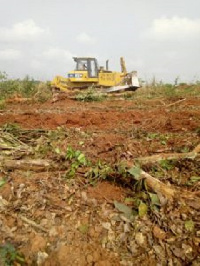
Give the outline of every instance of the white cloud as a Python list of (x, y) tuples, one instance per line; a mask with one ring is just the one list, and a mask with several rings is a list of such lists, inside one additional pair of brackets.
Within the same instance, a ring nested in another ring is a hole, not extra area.
[(164, 17), (159, 19), (155, 19), (151, 27), (146, 33), (146, 37), (149, 37), (154, 39), (163, 41), (168, 40), (186, 40), (190, 38), (194, 39), (195, 38), (199, 38), (200, 36), (200, 19), (196, 19), (182, 18), (175, 16), (177, 17), (168, 18)]
[(37, 39), (43, 35), (49, 33), (49, 31), (48, 29), (44, 29), (40, 27), (31, 19), (25, 21), (14, 24), (11, 28), (0, 27), (0, 41), (7, 41), (5, 42), (13, 41), (32, 41)]
[(85, 44), (95, 44), (96, 41), (95, 38), (92, 37), (87, 34), (88, 33), (83, 32), (79, 34), (76, 38), (78, 42)]
[(3, 49), (5, 50), (0, 50), (0, 60), (16, 60), (20, 58), (21, 56), (21, 52), (19, 50), (11, 49)]
[(43, 51), (43, 56), (47, 59), (56, 59), (56, 60), (60, 59), (69, 60), (69, 59), (71, 60), (75, 55), (69, 51), (61, 48), (51, 48), (47, 49), (44, 53)]
[(42, 62), (36, 59), (34, 59), (30, 62), (30, 66), (34, 69), (39, 70), (37, 69), (42, 70), (45, 66), (46, 65)]
[(137, 70), (135, 69), (141, 68), (145, 66), (145, 62), (144, 61), (141, 57), (139, 58), (135, 57), (137, 58), (131, 59), (130, 57), (127, 61), (127, 65), (130, 71)]

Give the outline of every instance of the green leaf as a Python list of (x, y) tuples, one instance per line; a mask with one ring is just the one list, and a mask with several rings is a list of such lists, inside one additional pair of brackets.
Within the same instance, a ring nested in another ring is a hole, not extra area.
[(141, 201), (139, 207), (138, 208), (139, 216), (142, 217), (147, 214), (148, 208), (148, 206), (144, 203)]
[(141, 172), (141, 168), (139, 166), (135, 166), (131, 168), (128, 170), (128, 174), (129, 173), (133, 176), (134, 176), (135, 179), (138, 180), (140, 179)]
[(200, 181), (200, 177), (196, 176), (192, 176), (190, 179), (190, 182), (194, 183)]
[(79, 156), (80, 154), (81, 156), (81, 151), (80, 150), (76, 150), (74, 153), (74, 157), (78, 158)]
[(122, 203), (115, 201), (114, 200), (114, 205), (117, 210), (121, 212), (126, 216), (124, 217), (130, 218), (132, 214), (132, 209), (126, 205)]
[(81, 164), (85, 164), (86, 163), (86, 159), (84, 154), (82, 153), (78, 155), (80, 156), (77, 157), (77, 159)]
[(185, 229), (190, 232), (192, 232), (194, 229), (194, 222), (191, 220), (187, 220), (189, 221), (185, 221)]
[(171, 161), (169, 160), (161, 160), (159, 163), (162, 168), (166, 170), (170, 170), (173, 169), (173, 165)]
[(151, 201), (151, 204), (154, 205), (160, 206), (160, 201), (157, 195), (158, 194), (152, 193), (148, 193), (150, 197)]
[(196, 176), (192, 176), (186, 184), (190, 186), (191, 186), (195, 183), (199, 181), (200, 181), (200, 177)]
[(128, 197), (126, 199), (125, 197), (125, 201), (124, 199), (125, 203), (129, 204), (127, 203), (132, 203), (136, 200), (134, 198)]
[(1, 179), (0, 182), (0, 187), (2, 187), (6, 182), (6, 180), (5, 179)]

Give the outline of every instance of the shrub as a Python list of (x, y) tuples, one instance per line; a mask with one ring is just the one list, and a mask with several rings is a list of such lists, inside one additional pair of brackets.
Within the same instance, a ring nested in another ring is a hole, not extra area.
[(77, 94), (76, 96), (76, 100), (81, 101), (88, 102), (97, 101), (101, 101), (105, 99), (106, 99), (107, 95), (104, 94), (100, 92), (93, 88), (88, 88), (90, 89), (84, 90), (84, 91)]
[[(15, 94), (18, 94), (25, 98), (32, 97), (37, 100), (41, 102), (43, 102), (47, 100), (51, 97), (51, 91), (47, 82), (40, 82), (35, 80), (27, 75), (24, 79), (8, 79), (8, 75), (4, 72), (0, 72), (0, 99), (3, 100), (10, 97)], [(3, 106), (3, 102), (1, 103), (0, 101), (0, 106)]]
[(47, 82), (41, 82), (37, 84), (36, 88), (37, 92), (34, 95), (34, 99), (42, 103), (47, 101), (48, 100), (52, 97), (52, 93), (50, 88), (50, 84)]

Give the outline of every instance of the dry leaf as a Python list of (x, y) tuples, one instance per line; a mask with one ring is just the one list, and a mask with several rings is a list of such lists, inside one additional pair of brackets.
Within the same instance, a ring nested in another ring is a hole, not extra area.
[(154, 237), (159, 238), (157, 239), (164, 240), (166, 237), (166, 232), (164, 232), (161, 228), (156, 225), (155, 225), (153, 229), (153, 233)]

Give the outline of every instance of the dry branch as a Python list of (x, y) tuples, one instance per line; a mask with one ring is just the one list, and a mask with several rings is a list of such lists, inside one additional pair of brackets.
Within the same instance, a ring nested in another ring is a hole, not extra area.
[(22, 215), (18, 215), (18, 216), (21, 220), (37, 229), (38, 229), (44, 232), (48, 232), (45, 228), (33, 221)]
[(200, 207), (200, 198), (198, 194), (198, 190), (197, 192), (189, 192), (186, 190), (181, 190), (181, 192), (176, 188), (162, 182), (145, 172), (143, 170), (141, 173), (141, 178), (144, 178), (146, 181), (146, 183), (149, 187), (150, 188), (158, 194), (158, 196), (161, 195), (165, 197), (168, 201), (178, 200), (179, 202), (182, 198), (185, 201), (187, 201), (187, 204), (196, 209), (199, 209)]
[[(180, 193), (179, 192), (176, 188), (173, 188), (173, 187), (162, 182), (161, 181), (142, 170), (141, 169), (140, 178), (146, 179), (146, 184), (154, 191), (159, 194), (163, 195), (166, 199), (171, 200), (175, 199)], [(154, 163), (158, 162), (162, 160), (176, 160), (183, 159), (187, 158), (194, 159), (199, 155), (200, 151), (200, 144), (198, 144), (193, 150), (192, 152), (184, 153), (172, 153), (166, 154), (154, 155), (146, 157), (137, 158), (136, 161), (142, 164), (143, 165), (149, 163)], [(190, 199), (194, 198), (197, 194), (196, 192), (188, 194), (188, 192), (186, 191), (181, 193), (181, 197), (186, 199), (186, 198)], [(129, 168), (134, 166), (129, 164)]]
[(0, 166), (1, 167), (5, 169), (12, 170), (17, 169), (24, 170), (29, 171), (27, 170), (36, 171), (42, 171), (50, 169), (55, 168), (55, 166), (52, 161), (40, 159), (31, 160), (31, 159), (24, 160), (20, 160), (4, 159), (0, 158), (1, 159)]
[(146, 184), (154, 191), (157, 193), (162, 195), (169, 200), (173, 200), (173, 197), (174, 199), (176, 193), (177, 193), (176, 189), (172, 188), (171, 186), (167, 185), (150, 175), (144, 171), (141, 171), (141, 178), (144, 178), (146, 180)]
[[(165, 184), (165, 183), (152, 176), (146, 172), (142, 170), (141, 169), (140, 175), (140, 179), (144, 179), (145, 180), (147, 185), (150, 189), (158, 194), (159, 198), (162, 198), (163, 200), (163, 197), (169, 201), (171, 201), (176, 200), (181, 198), (185, 200), (188, 200), (194, 202), (200, 207), (200, 198), (199, 191), (191, 192), (189, 194), (187, 190), (181, 190), (181, 192), (176, 188), (173, 186), (169, 184)], [(128, 163), (128, 167), (132, 168), (135, 165)]]
[(182, 99), (181, 99), (173, 103), (166, 105), (166, 107), (172, 106), (182, 102), (186, 100), (186, 98)]
[(193, 151), (185, 153), (173, 153), (163, 154), (155, 155), (144, 157), (140, 157), (136, 159), (136, 161), (143, 165), (146, 164), (151, 163), (155, 163), (164, 160), (172, 160), (189, 159), (194, 159), (199, 155), (200, 151), (200, 144), (193, 149)]
[(17, 218), (19, 218), (24, 222), (30, 225), (35, 228), (40, 230), (46, 233), (48, 232), (48, 230), (44, 228), (44, 227), (32, 220), (31, 220), (24, 216), (20, 214), (16, 214), (11, 212), (6, 213), (16, 219)]

